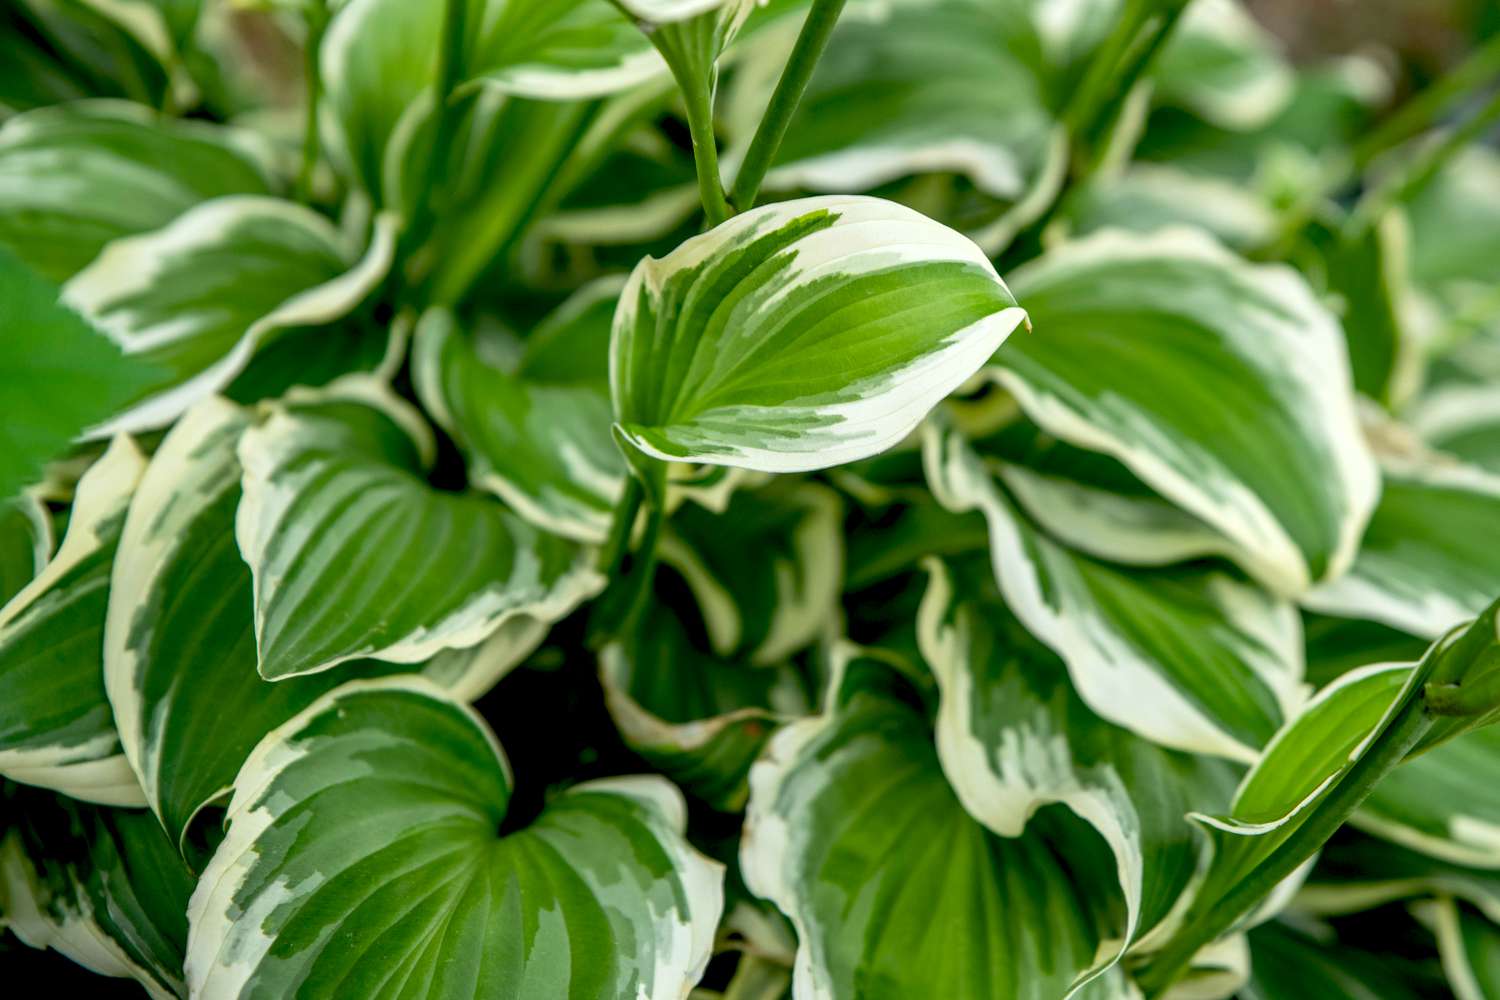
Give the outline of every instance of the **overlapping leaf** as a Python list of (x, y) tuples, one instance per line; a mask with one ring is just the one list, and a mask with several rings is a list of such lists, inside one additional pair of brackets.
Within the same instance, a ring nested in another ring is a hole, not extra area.
[(194, 208), (163, 229), (116, 241), (65, 286), (64, 299), (107, 333), (128, 355), (148, 361), (163, 373), (148, 392), (137, 394), (127, 412), (93, 429), (94, 435), (159, 427), (170, 422), (196, 402), (222, 389), (242, 370), (259, 347), (285, 329), (328, 323), (347, 315), (384, 276), (391, 262), (394, 241), (389, 220), (378, 219), (363, 258), (358, 258), (342, 235), (323, 217), (300, 205), (264, 197), (238, 196), (217, 199)]
[(983, 254), (966, 238), (908, 209), (878, 199), (826, 196), (755, 208), (684, 244), (661, 260), (647, 258), (631, 274), (616, 314), (611, 346), (611, 386), (619, 432), (630, 445), (657, 458), (785, 472), (826, 468), (877, 453), (903, 438), (942, 397), (964, 382), (1026, 317)]
[(349, 685), (326, 696), (263, 741), (241, 770), (228, 817), (228, 834), (207, 869), (191, 904), (187, 975), (194, 996), (247, 997), (266, 990), (309, 997), (364, 995), (395, 986), (427, 996), (685, 997), (706, 966), (722, 903), (721, 870), (684, 841), (685, 810), (679, 794), (660, 778), (624, 778), (579, 785), (554, 798), (533, 823), (502, 834), (514, 783), (499, 743), (476, 716), (415, 679)]
[(1337, 576), (1349, 565), (1378, 493), (1378, 475), (1356, 421), (1347, 356), (1339, 327), (1299, 277), (1284, 268), (1246, 265), (1200, 233), (1165, 229), (1150, 237), (1106, 232), (1059, 248), (1017, 272), (1016, 284), (1037, 328), (1036, 336), (1013, 339), (998, 356), (994, 374), (1038, 424), (1061, 439), (1115, 456), (1150, 486), (1230, 539), (1244, 568), (1277, 590), (1296, 593), (1316, 581)]
[[(199, 849), (194, 820), (227, 793), (236, 772), (258, 740), (333, 687), (349, 679), (414, 668), (361, 660), (314, 675), (267, 683), (257, 671), (251, 572), (234, 542), (234, 520), (242, 494), (237, 444), (251, 422), (251, 413), (213, 397), (188, 412), (158, 448), (140, 484), (116, 555), (104, 641), (105, 683), (125, 751), (149, 803), (170, 835), (190, 855)], [(420, 668), (436, 682), (467, 698), (483, 692), (541, 636), (528, 626), (520, 634), (502, 629), (490, 640), (470, 650), (442, 654)]]
[(924, 444), (929, 486), (939, 501), (953, 511), (979, 510), (988, 521), (993, 572), (1005, 601), (1029, 631), (1063, 658), (1080, 697), (1100, 716), (1165, 746), (1250, 760), (1302, 700), (1302, 660), (1296, 614), (1290, 605), (1223, 571), (1193, 567), (1148, 573), (1127, 571), (1060, 546), (1021, 513), (972, 448), (955, 431), (928, 427)]
[(50, 517), (45, 507), (34, 495), (24, 493), (0, 505), (0, 607), (6, 603), (29, 582), (42, 571), (52, 554), (53, 534)]

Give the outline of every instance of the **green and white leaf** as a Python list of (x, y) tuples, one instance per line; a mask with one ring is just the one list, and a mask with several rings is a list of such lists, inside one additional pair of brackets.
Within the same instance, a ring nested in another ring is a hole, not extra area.
[(472, 996), (685, 997), (706, 967), (722, 905), (722, 867), (698, 854), (682, 837), (686, 816), (681, 795), (660, 777), (615, 778), (579, 785), (555, 797), (529, 827), (502, 835), (514, 783), (500, 745), (476, 715), (418, 679), (350, 684), (327, 695), (261, 742), (236, 779), (226, 838), (214, 855), (191, 902), (187, 976), (193, 996), (231, 998), (269, 993), (309, 998), (375, 994), (391, 989), (432, 997)]
[(1428, 854), (1407, 850), (1387, 840), (1347, 833), (1325, 845), (1312, 876), (1296, 897), (1296, 910), (1317, 917), (1336, 917), (1365, 911), (1397, 901), (1446, 896), (1462, 899), (1494, 920), (1500, 921), (1500, 873), (1443, 862)]
[(1383, 956), (1309, 937), (1280, 922), (1253, 929), (1249, 935), (1251, 954), (1251, 978), (1240, 996), (1247, 1000), (1302, 1000), (1309, 997), (1338, 997), (1342, 1000), (1417, 1000), (1430, 995), (1396, 969), (1385, 964)]
[(1418, 400), (1407, 418), (1412, 428), (1429, 446), (1500, 477), (1500, 386), (1489, 384), (1455, 384), (1442, 385)]
[(58, 289), (0, 247), (0, 369), (6, 376), (0, 383), (0, 411), (6, 415), (0, 430), (0, 500), (9, 501), (44, 479), (47, 463), (61, 457), (83, 430), (114, 415), (161, 376), (160, 369), (142, 360), (123, 357), (118, 348), (58, 300)]
[(655, 458), (786, 472), (827, 468), (878, 453), (907, 436), (929, 409), (973, 374), (1026, 316), (978, 247), (952, 230), (898, 205), (866, 197), (820, 197), (775, 204), (743, 213), (658, 259), (646, 258), (633, 272), (622, 294), (611, 341), (611, 385), (617, 423), (625, 442)]
[(1026, 628), (1061, 657), (1081, 698), (1099, 716), (1166, 747), (1252, 762), (1283, 720), (1294, 715), (1303, 698), (1300, 628), (1294, 607), (1223, 571), (1191, 567), (1147, 573), (1126, 571), (1070, 550), (1052, 540), (1020, 512), (977, 454), (958, 434), (930, 422), (924, 432), (924, 456), (929, 486), (940, 503), (954, 512), (980, 510), (989, 525), (992, 570), (1005, 602)]
[(1430, 309), (1438, 334), (1453, 337), (1474, 330), (1494, 330), (1500, 319), (1500, 301), (1494, 290), (1500, 271), (1496, 263), (1496, 228), (1500, 223), (1500, 155), (1483, 144), (1471, 144), (1448, 160), (1434, 178), (1413, 195), (1406, 206), (1411, 225), (1411, 278)]
[(1171, 165), (1145, 162), (1134, 164), (1117, 176), (1105, 176), (1080, 188), (1066, 200), (1061, 220), (1071, 235), (1084, 236), (1103, 229), (1118, 228), (1144, 233), (1171, 226), (1192, 226), (1203, 229), (1231, 248), (1242, 249), (1263, 245), (1273, 234), (1276, 217), (1267, 199), (1229, 180)]
[(1466, 465), (1429, 461), (1388, 465), (1381, 497), (1354, 564), (1346, 574), (1307, 593), (1302, 599), (1305, 606), (1321, 613), (1374, 620), (1431, 640), (1483, 611), (1500, 593), (1500, 550), (1481, 541), (1492, 536), (1500, 515), (1500, 477)]
[(283, 330), (332, 322), (347, 315), (388, 272), (395, 244), (391, 219), (378, 217), (362, 259), (327, 219), (298, 204), (265, 197), (234, 196), (203, 203), (157, 231), (114, 241), (64, 288), (64, 300), (107, 333), (127, 355), (146, 360), (164, 373), (150, 392), (140, 394), (125, 413), (90, 430), (93, 436), (155, 428), (169, 423), (193, 404), (225, 387), (245, 368), (255, 351)]
[(1279, 55), (1277, 39), (1257, 22), (1238, 0), (1193, 0), (1151, 71), (1158, 101), (1188, 108), (1212, 124), (1228, 129), (1251, 130), (1268, 124), (1287, 104), (1293, 95), (1295, 79), (1293, 68)]
[(188, 930), (186, 908), (195, 880), (153, 816), (144, 812), (88, 807), (32, 794), (8, 804), (19, 818), (0, 845), (0, 902), (10, 931), (33, 948), (52, 948), (101, 975), (135, 978), (155, 1000), (173, 1000), (187, 995), (182, 969)]
[(62, 283), (83, 268), (112, 240), (159, 229), (198, 203), (227, 194), (269, 194), (272, 184), (267, 154), (252, 133), (216, 125), (165, 118), (140, 105), (121, 101), (84, 101), (30, 111), (13, 117), (0, 126), (0, 242), (49, 279)]
[(23, 783), (54, 789), (76, 798), (113, 805), (143, 805), (142, 793), (123, 754), (104, 687), (100, 649), (112, 566), (131, 497), (145, 467), (145, 459), (130, 438), (120, 437), (88, 471), (80, 483), (66, 535), (56, 555), (37, 576), (0, 609), (0, 774)]
[(361, 660), (311, 676), (267, 683), (257, 671), (251, 572), (234, 542), (234, 523), (242, 492), (237, 443), (251, 423), (251, 414), (215, 396), (191, 409), (162, 441), (140, 484), (116, 555), (104, 641), (104, 678), (122, 744), (147, 800), (172, 839), (189, 855), (197, 851), (195, 820), (227, 794), (236, 772), (259, 740), (329, 690), (348, 679), (418, 668), (458, 697), (478, 697), (542, 637), (518, 619), (475, 648), (442, 653), (419, 668)]
[(32, 492), (23, 492), (11, 500), (0, 502), (0, 606), (4, 605), (43, 570), (52, 555), (53, 533), (51, 518), (42, 502)]
[[(589, 542), (601, 542), (608, 533), (613, 506), (624, 485), (626, 466), (609, 432), (611, 412), (607, 394), (598, 386), (585, 383), (559, 384), (528, 378), (525, 372), (510, 371), (482, 356), (484, 343), (458, 327), (450, 312), (433, 310), (422, 316), (413, 347), (412, 378), (426, 409), (469, 457), (469, 480), (474, 486), (494, 493), (528, 521), (556, 534)], [(563, 351), (591, 346), (586, 326), (566, 326), (549, 349)]]
[(622, 738), (635, 752), (690, 793), (718, 810), (732, 812), (744, 809), (749, 768), (777, 726), (790, 717), (807, 714), (809, 706), (794, 671), (784, 666), (765, 668), (723, 658), (696, 645), (679, 615), (658, 599), (628, 636), (609, 644), (600, 654), (600, 678), (607, 707)]
[(1201, 802), (1228, 802), (1237, 775), (1231, 766), (1211, 759), (1171, 753), (1102, 720), (1085, 706), (1066, 681), (1066, 670), (1049, 651), (1025, 637), (1000, 604), (983, 565), (962, 564), (956, 569), (931, 561), (929, 584), (918, 615), (918, 633), (922, 652), (937, 679), (940, 695), (935, 740), (945, 776), (970, 815), (1001, 836), (1019, 837), (1040, 807), (1060, 803), (1097, 830), (1112, 852), (1128, 918), (1116, 953), (1102, 956), (1112, 963), (1131, 945), (1168, 924), (1197, 873), (1203, 844), (1184, 816)]
[(260, 674), (271, 681), (319, 671), (366, 656), (394, 663), (419, 663), (444, 650), (475, 647), (512, 621), (555, 622), (603, 587), (590, 551), (536, 530), (487, 497), (436, 491), (423, 478), (426, 455), (406, 430), (414, 424), (427, 434), (419, 416), (379, 383), (358, 378), (273, 412), (263, 424), (246, 431), (238, 447), (245, 491), (236, 518), (236, 540), (254, 575), (255, 632)]
[(838, 616), (844, 573), (843, 505), (835, 492), (816, 483), (775, 481), (759, 489), (736, 491), (722, 510), (716, 512), (697, 505), (683, 505), (673, 516), (660, 548), (661, 559), (679, 571), (697, 599), (714, 653), (720, 657), (739, 656), (758, 666), (778, 663), (816, 640)]
[[(1068, 815), (1037, 816), (1020, 837), (998, 837), (968, 815), (946, 781), (925, 715), (905, 699), (888, 666), (846, 648), (839, 651), (824, 713), (782, 728), (751, 772), (751, 796), (739, 861), (748, 887), (776, 904), (795, 926), (798, 939), (793, 994), (801, 1000), (903, 1000), (915, 996), (939, 996), (953, 1000), (1060, 997), (1114, 945), (1108, 942), (1114, 865), (1091, 830)], [(1077, 996), (1128, 996), (1114, 969)]]
[(1342, 572), (1350, 563), (1379, 490), (1377, 470), (1359, 429), (1342, 331), (1299, 276), (1284, 267), (1248, 265), (1199, 232), (1173, 228), (1147, 236), (1107, 231), (1055, 249), (1017, 272), (1016, 282), (1037, 330), (1035, 335), (1011, 340), (992, 373), (1016, 397), (1031, 419), (1066, 442), (1113, 455), (1161, 495), (1206, 522), (1235, 544), (1239, 564), (1278, 592), (1295, 593)]

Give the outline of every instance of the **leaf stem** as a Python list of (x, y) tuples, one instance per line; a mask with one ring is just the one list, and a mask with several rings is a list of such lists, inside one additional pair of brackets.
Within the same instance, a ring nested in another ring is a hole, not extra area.
[[(1312, 809), (1311, 815), (1246, 878), (1217, 899), (1195, 901), (1179, 931), (1136, 979), (1148, 998), (1159, 998), (1175, 982), (1201, 948), (1223, 935), (1260, 901), (1318, 851), (1367, 798), (1381, 779), (1405, 759), (1436, 722), (1423, 695), (1422, 677), (1406, 687), (1414, 693), (1348, 771)], [(1431, 661), (1426, 661), (1417, 669), (1430, 673)]]
[(740, 167), (729, 200), (735, 211), (745, 211), (753, 207), (761, 185), (773, 162), (803, 95), (847, 0), (814, 0)]
[(1114, 83), (1118, 69), (1149, 13), (1149, 6), (1146, 0), (1128, 0), (1109, 34), (1094, 54), (1083, 77), (1063, 111), (1062, 119), (1071, 136), (1076, 138), (1089, 132), (1110, 87)]
[(698, 184), (708, 228), (713, 228), (725, 221), (732, 214), (723, 189), (720, 173), (713, 117), (712, 89), (706, 74), (682, 73), (677, 76), (683, 93), (693, 149)]
[(295, 188), (296, 200), (306, 203), (311, 200), (315, 175), (320, 149), (318, 106), (322, 93), (320, 54), (321, 42), (329, 20), (329, 15), (325, 2), (314, 2), (306, 7), (306, 36), (304, 52), (304, 69), (306, 92), (306, 118), (304, 125), (301, 162)]
[(610, 580), (618, 575), (630, 542), (635, 524), (644, 496), (644, 489), (639, 479), (633, 474), (627, 473), (624, 487), (615, 507), (609, 533), (599, 553), (598, 570)]

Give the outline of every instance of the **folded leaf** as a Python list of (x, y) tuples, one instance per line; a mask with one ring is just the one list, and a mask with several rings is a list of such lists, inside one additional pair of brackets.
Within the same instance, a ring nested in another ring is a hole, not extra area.
[[(242, 491), (236, 444), (251, 422), (250, 412), (213, 397), (188, 412), (165, 438), (145, 471), (116, 553), (104, 639), (104, 678), (124, 749), (150, 805), (171, 838), (190, 856), (199, 852), (197, 820), (228, 791), (235, 774), (257, 741), (335, 686), (349, 679), (414, 668), (361, 660), (310, 676), (267, 683), (257, 671), (251, 573), (234, 542), (234, 522)], [(529, 637), (501, 629), (492, 639), (470, 650), (445, 653), (419, 668), (460, 697), (481, 694), (541, 638), (533, 628)]]
[(1303, 595), (1303, 605), (1320, 613), (1373, 620), (1431, 640), (1483, 611), (1500, 593), (1500, 549), (1478, 541), (1491, 536), (1500, 514), (1500, 477), (1464, 465), (1429, 463), (1387, 467), (1380, 499), (1352, 568), (1343, 576)]
[(198, 203), (224, 195), (270, 193), (268, 156), (251, 135), (230, 128), (162, 117), (138, 104), (109, 101), (88, 101), (34, 110), (11, 118), (0, 129), (0, 242), (49, 279), (62, 283), (83, 268), (112, 240), (161, 228)]
[(50, 517), (44, 505), (31, 493), (23, 493), (12, 500), (0, 503), (0, 606), (2, 606), (43, 570), (52, 555), (53, 535)]
[(377, 220), (366, 255), (360, 260), (328, 220), (301, 205), (264, 197), (240, 196), (217, 199), (190, 210), (164, 229), (116, 241), (65, 286), (64, 300), (102, 328), (128, 355), (144, 359), (164, 372), (150, 392), (139, 393), (126, 413), (91, 429), (94, 437), (167, 425), (194, 403), (222, 389), (244, 368), (257, 349), (285, 329), (331, 322), (348, 314), (387, 273), (395, 242), (389, 219)]
[(930, 486), (939, 501), (953, 511), (980, 510), (989, 524), (992, 570), (1007, 605), (1028, 630), (1062, 658), (1081, 698), (1098, 715), (1164, 746), (1249, 761), (1301, 702), (1303, 665), (1297, 616), (1292, 606), (1223, 571), (1195, 567), (1131, 573), (1060, 546), (1022, 514), (973, 450), (957, 433), (930, 424), (923, 442)]
[(54, 789), (76, 798), (113, 805), (142, 805), (142, 793), (123, 754), (105, 691), (100, 650), (108, 599), (111, 570), (131, 497), (145, 467), (145, 459), (130, 439), (122, 437), (93, 465), (80, 481), (67, 533), (57, 553), (41, 573), (0, 609), (0, 774), (25, 783)]
[(795, 673), (785, 666), (766, 668), (719, 658), (694, 643), (683, 620), (659, 599), (630, 633), (600, 651), (600, 675), (607, 706), (624, 741), (652, 765), (696, 797), (724, 812), (744, 809), (749, 769), (777, 726), (789, 716), (806, 712), (805, 698)]
[(7, 375), (0, 387), (0, 410), (6, 417), (0, 432), (0, 499), (11, 500), (21, 489), (42, 479), (44, 463), (60, 456), (81, 431), (114, 415), (162, 375), (162, 371), (146, 360), (124, 357), (118, 348), (58, 300), (58, 290), (0, 247), (0, 367)]
[[(751, 773), (751, 796), (740, 859), (748, 887), (775, 903), (796, 927), (798, 940), (793, 993), (800, 998), (886, 1000), (935, 995), (953, 1000), (1061, 997), (1093, 962), (1109, 919), (1111, 867), (1090, 830), (1065, 816), (1041, 817), (1019, 838), (997, 837), (967, 814), (945, 780), (926, 719), (901, 697), (888, 666), (845, 651), (832, 680), (824, 713), (781, 729)], [(1126, 996), (1113, 972), (1081, 996)]]
[[(607, 393), (601, 386), (578, 382), (560, 384), (503, 369), (480, 356), (480, 345), (457, 326), (450, 312), (432, 310), (421, 319), (413, 348), (412, 377), (427, 410), (470, 457), (470, 484), (493, 492), (534, 525), (566, 537), (600, 543), (608, 532), (613, 508), (624, 483), (626, 467), (609, 433), (611, 415)], [(587, 324), (568, 324), (549, 340), (551, 350), (580, 352), (592, 344), (604, 355), (605, 345), (591, 340)]]
[(1285, 268), (1248, 265), (1199, 233), (1165, 229), (1148, 237), (1109, 231), (1063, 246), (1017, 272), (1017, 286), (1036, 326), (1036, 336), (1014, 339), (998, 357), (994, 374), (1042, 428), (1073, 444), (1113, 455), (1159, 493), (1221, 532), (1236, 546), (1239, 564), (1276, 590), (1294, 594), (1316, 581), (1335, 577), (1349, 565), (1378, 493), (1377, 469), (1358, 428), (1343, 337), (1337, 325), (1300, 278)]
[(680, 572), (697, 598), (714, 652), (720, 656), (741, 655), (754, 664), (775, 664), (812, 643), (837, 615), (844, 565), (842, 525), (843, 507), (834, 491), (810, 482), (775, 482), (757, 490), (738, 490), (720, 512), (689, 504), (676, 511), (660, 550), (662, 559)]
[(512, 621), (528, 619), (545, 624), (561, 618), (602, 586), (589, 552), (532, 528), (487, 497), (438, 491), (423, 479), (423, 456), (406, 429), (422, 419), (385, 388), (358, 379), (272, 413), (267, 422), (246, 432), (239, 445), (245, 487), (235, 526), (239, 547), (254, 574), (255, 630), (261, 676), (273, 680), (321, 671), (356, 658), (370, 657), (396, 663), (421, 663), (443, 650), (475, 647)]
[(936, 724), (937, 751), (946, 777), (970, 815), (1001, 836), (1021, 837), (1031, 816), (1042, 806), (1060, 803), (1097, 830), (1112, 851), (1128, 918), (1116, 951), (1103, 953), (1101, 961), (1112, 962), (1137, 940), (1168, 920), (1198, 871), (1202, 844), (1185, 815), (1208, 800), (1227, 803), (1237, 776), (1233, 768), (1219, 761), (1168, 752), (1100, 719), (1083, 704), (1066, 681), (1066, 671), (1054, 656), (1020, 632), (982, 576), (986, 568), (965, 563), (953, 570), (935, 562), (917, 622), (922, 651), (938, 682), (941, 695)]
[(903, 438), (940, 399), (966, 380), (1026, 317), (981, 251), (966, 238), (908, 209), (877, 198), (823, 197), (780, 203), (745, 212), (661, 258), (639, 263), (622, 294), (611, 341), (611, 382), (616, 418), (625, 442), (656, 458), (787, 472), (831, 467), (881, 452)]
[(7, 804), (19, 817), (0, 846), (0, 899), (5, 900), (8, 929), (33, 948), (51, 947), (101, 975), (134, 977), (155, 1000), (187, 996), (182, 970), (188, 929), (185, 910), (195, 881), (157, 822), (149, 813), (84, 806), (28, 792)]
[(617, 778), (579, 785), (553, 798), (532, 824), (502, 835), (514, 784), (501, 748), (479, 718), (426, 683), (410, 679), (353, 684), (332, 692), (265, 739), (239, 772), (227, 832), (191, 901), (187, 975), (193, 995), (232, 998), (269, 992), (310, 998), (372, 995), (398, 981), (429, 997), (685, 997), (707, 963), (722, 904), (721, 867), (695, 852), (682, 837), (686, 813), (680, 795), (659, 777)]

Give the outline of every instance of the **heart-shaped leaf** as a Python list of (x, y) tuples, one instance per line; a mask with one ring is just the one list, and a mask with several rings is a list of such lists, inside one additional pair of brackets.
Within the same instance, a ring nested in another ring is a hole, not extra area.
[(428, 433), (420, 417), (380, 384), (356, 378), (273, 414), (265, 423), (246, 432), (239, 445), (245, 487), (235, 526), (239, 546), (254, 575), (256, 639), (261, 675), (272, 680), (320, 671), (356, 658), (370, 657), (397, 663), (421, 663), (443, 650), (475, 647), (511, 622), (552, 623), (602, 587), (590, 553), (530, 526), (487, 497), (434, 490), (422, 477), (423, 455), (403, 425)]
[(878, 453), (908, 434), (928, 410), (975, 372), (1026, 317), (983, 253), (971, 241), (914, 211), (878, 198), (823, 197), (781, 203), (745, 212), (660, 258), (639, 263), (621, 296), (611, 343), (611, 383), (616, 419), (625, 442), (656, 458), (787, 472), (827, 468)]
[(478, 717), (425, 683), (409, 679), (352, 684), (330, 693), (264, 740), (239, 772), (228, 817), (228, 832), (192, 897), (186, 969), (192, 995), (243, 999), (264, 991), (308, 998), (374, 994), (398, 981), (426, 997), (562, 997), (607, 1000), (623, 997), (684, 998), (706, 967), (722, 903), (721, 868), (692, 849), (682, 837), (686, 814), (680, 795), (660, 777), (619, 778), (577, 786), (553, 798), (534, 822), (514, 832), (501, 833), (514, 785), (501, 748)]
[(207, 831), (194, 821), (210, 816), (207, 808), (226, 797), (236, 772), (259, 740), (329, 690), (348, 680), (417, 669), (458, 697), (478, 697), (541, 638), (530, 624), (522, 634), (502, 628), (487, 642), (467, 650), (445, 652), (418, 668), (361, 660), (310, 676), (267, 682), (257, 671), (251, 573), (234, 542), (234, 522), (242, 494), (237, 444), (253, 421), (250, 412), (212, 397), (186, 413), (158, 447), (140, 483), (115, 556), (104, 637), (104, 680), (123, 747), (149, 804), (172, 840), (195, 860)]

